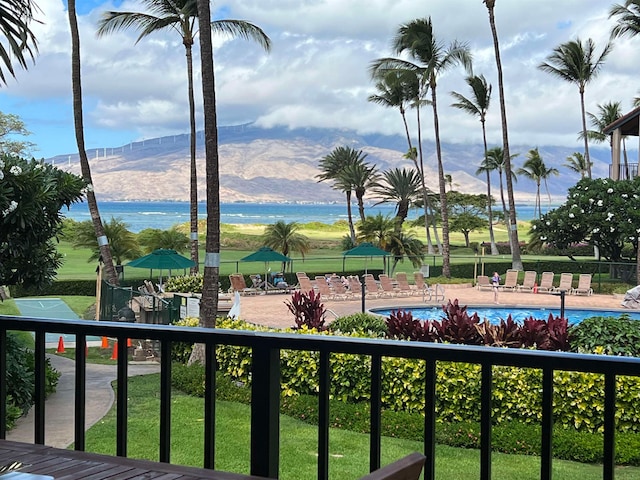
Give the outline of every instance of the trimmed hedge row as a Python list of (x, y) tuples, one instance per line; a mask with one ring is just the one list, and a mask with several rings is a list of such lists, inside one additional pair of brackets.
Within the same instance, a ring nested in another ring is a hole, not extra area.
[[(604, 380), (602, 375), (573, 372), (556, 371), (554, 375), (554, 420), (557, 425), (585, 432), (601, 432), (603, 427)], [(537, 369), (525, 369), (506, 367), (494, 367), (493, 382), (493, 410), (496, 423), (515, 420), (535, 424), (541, 422), (541, 371)], [(437, 370), (436, 405), (439, 420), (444, 422), (479, 421), (480, 387), (480, 365), (439, 361)], [(421, 360), (386, 357), (383, 361), (383, 407), (396, 411), (424, 412), (424, 391), (425, 363)], [(355, 403), (369, 400), (370, 357), (348, 354), (333, 354), (329, 360), (332, 373), (331, 397), (345, 402)], [(281, 354), (281, 380), (283, 396), (314, 395), (318, 390), (318, 352), (283, 350)], [(640, 396), (640, 379), (636, 377), (619, 377), (616, 410), (617, 429), (622, 432), (640, 432), (640, 406), (637, 401)], [(217, 350), (218, 369), (232, 379), (249, 385), (251, 366), (250, 350), (245, 347), (219, 346)], [(238, 320), (218, 319), (218, 328), (270, 331), (265, 327), (257, 327)], [(307, 330), (298, 330), (299, 333), (320, 333)], [(364, 333), (350, 336), (365, 337)]]
[[(541, 433), (539, 424), (528, 424), (516, 421), (507, 420), (492, 427), (492, 447), (494, 451), (512, 454), (541, 455)], [(553, 450), (555, 458), (589, 463), (599, 463), (603, 461), (602, 434), (581, 432), (556, 426), (553, 435)], [(330, 427), (344, 429), (360, 433), (369, 433), (370, 405), (367, 401), (354, 404), (330, 399)], [(424, 442), (424, 417), (422, 413), (398, 412), (390, 410), (382, 410), (382, 435)], [(480, 425), (476, 422), (454, 422), (439, 422), (436, 427), (436, 443), (456, 447), (480, 449)], [(282, 396), (280, 404), (281, 413), (313, 425), (318, 425), (318, 399), (315, 395)], [(177, 363), (172, 366), (172, 385), (185, 393), (198, 396), (204, 396), (204, 366), (197, 364), (189, 366)], [(618, 433), (616, 437), (615, 460), (617, 465), (640, 465), (640, 435), (633, 433)], [(216, 382), (216, 397), (220, 400), (250, 404), (252, 392), (246, 386), (232, 381), (219, 373)]]

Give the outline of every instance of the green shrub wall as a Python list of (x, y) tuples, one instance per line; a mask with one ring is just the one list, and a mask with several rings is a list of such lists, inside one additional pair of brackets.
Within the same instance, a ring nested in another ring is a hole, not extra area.
[[(604, 376), (596, 374), (556, 371), (554, 375), (554, 423), (559, 426), (570, 427), (585, 432), (601, 432), (603, 427)], [(516, 420), (525, 423), (539, 424), (541, 420), (542, 370), (505, 367), (493, 367), (493, 413), (495, 422)], [(480, 365), (440, 361), (437, 366), (436, 395), (436, 409), (439, 421), (447, 422), (462, 421), (480, 421)], [(383, 407), (395, 411), (424, 412), (425, 361), (389, 357), (383, 359)], [(370, 378), (370, 357), (350, 354), (334, 354), (330, 356), (331, 379), (331, 398), (354, 403), (369, 400)], [(318, 352), (282, 350), (281, 355), (281, 378), (283, 395), (288, 396), (318, 393)], [(640, 432), (640, 380), (636, 377), (617, 377), (616, 417), (618, 430), (624, 432)], [(225, 375), (237, 381), (250, 384), (251, 358), (249, 348), (219, 345), (217, 352), (218, 369)], [(218, 327), (268, 331), (266, 327), (254, 327), (239, 320), (219, 320)]]

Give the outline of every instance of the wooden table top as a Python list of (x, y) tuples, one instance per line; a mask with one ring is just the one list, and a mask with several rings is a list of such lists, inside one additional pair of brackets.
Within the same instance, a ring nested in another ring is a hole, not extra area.
[(14, 462), (21, 462), (25, 465), (18, 471), (21, 472), (51, 476), (55, 479), (74, 480), (78, 479), (91, 480), (109, 479), (114, 480), (139, 479), (176, 480), (193, 480), (198, 479), (221, 480), (265, 480), (264, 477), (251, 476), (213, 470), (119, 457), (69, 450), (59, 449), (47, 446), (0, 440), (0, 466), (10, 464)]

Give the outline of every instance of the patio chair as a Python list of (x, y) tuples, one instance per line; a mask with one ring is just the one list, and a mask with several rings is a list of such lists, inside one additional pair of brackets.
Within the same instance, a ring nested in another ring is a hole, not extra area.
[(396, 275), (396, 279), (400, 293), (407, 296), (410, 296), (418, 293), (416, 288), (412, 288), (410, 284), (408, 283), (407, 274), (403, 272), (397, 272)]
[(261, 290), (253, 287), (247, 287), (246, 282), (244, 276), (240, 273), (236, 273), (234, 274), (230, 274), (229, 277), (231, 284), (231, 289), (232, 293), (236, 292), (236, 291), (240, 293), (240, 295), (250, 295), (257, 294), (261, 292)]
[(553, 291), (556, 292), (564, 291), (568, 293), (571, 293), (573, 286), (572, 284), (573, 280), (573, 273), (562, 273), (561, 275), (560, 282), (559, 286), (554, 288)]
[(518, 271), (516, 270), (510, 269), (506, 271), (506, 276), (504, 284), (500, 287), (504, 291), (510, 290), (509, 291), (515, 292), (518, 285), (517, 280), (518, 282)]
[(366, 297), (380, 298), (378, 297), (390, 296), (385, 292), (383, 291), (375, 280), (372, 274), (364, 274)]
[(418, 480), (422, 472), (426, 458), (424, 455), (416, 452), (404, 457), (397, 461), (383, 467), (361, 478), (360, 480)]
[(551, 293), (554, 289), (553, 283), (555, 274), (552, 272), (542, 272), (540, 284), (537, 289), (538, 293)]
[(521, 285), (518, 285), (517, 290), (519, 292), (533, 292), (536, 283), (537, 277), (537, 273), (534, 271), (525, 271), (523, 282)]
[(351, 291), (348, 291), (341, 278), (337, 276), (332, 276), (330, 279), (330, 286), (333, 292), (334, 298), (338, 300), (343, 299), (344, 300), (355, 297)]
[(585, 295), (589, 296), (593, 294), (593, 290), (591, 287), (592, 275), (590, 274), (581, 274), (579, 277), (578, 287), (572, 289), (570, 293), (577, 295)]
[(399, 289), (394, 286), (391, 279), (385, 274), (380, 274), (378, 278), (380, 285), (384, 292), (386, 292), (388, 296), (392, 296), (393, 297), (402, 295), (406, 296), (406, 293), (401, 293)]
[(485, 289), (488, 290), (492, 290), (493, 286), (490, 281), (489, 277), (486, 275), (478, 275), (476, 281), (476, 288), (480, 291)]
[(300, 290), (306, 293), (315, 290), (313, 285), (310, 279), (305, 275), (300, 275), (297, 277), (299, 282), (298, 286), (299, 290)]

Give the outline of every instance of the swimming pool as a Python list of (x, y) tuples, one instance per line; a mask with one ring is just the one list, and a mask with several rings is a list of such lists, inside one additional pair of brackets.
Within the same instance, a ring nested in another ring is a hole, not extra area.
[[(492, 323), (497, 323), (501, 319), (506, 319), (510, 313), (513, 319), (519, 323), (532, 316), (537, 319), (546, 320), (551, 313), (555, 316), (560, 316), (560, 309), (539, 307), (480, 307), (468, 306), (467, 311), (470, 315), (477, 313), (481, 321), (486, 319)], [(633, 319), (640, 320), (640, 311), (630, 310), (608, 310), (586, 309), (577, 309), (565, 308), (565, 316), (570, 324), (579, 323), (586, 318), (596, 316), (612, 316), (617, 317), (624, 313)], [(410, 311), (415, 319), (428, 320), (426, 319), (439, 320), (445, 315), (441, 307), (410, 307), (404, 308), (400, 307), (398, 308), (378, 308), (370, 310), (372, 313), (388, 317), (391, 312), (401, 308), (406, 311)]]

